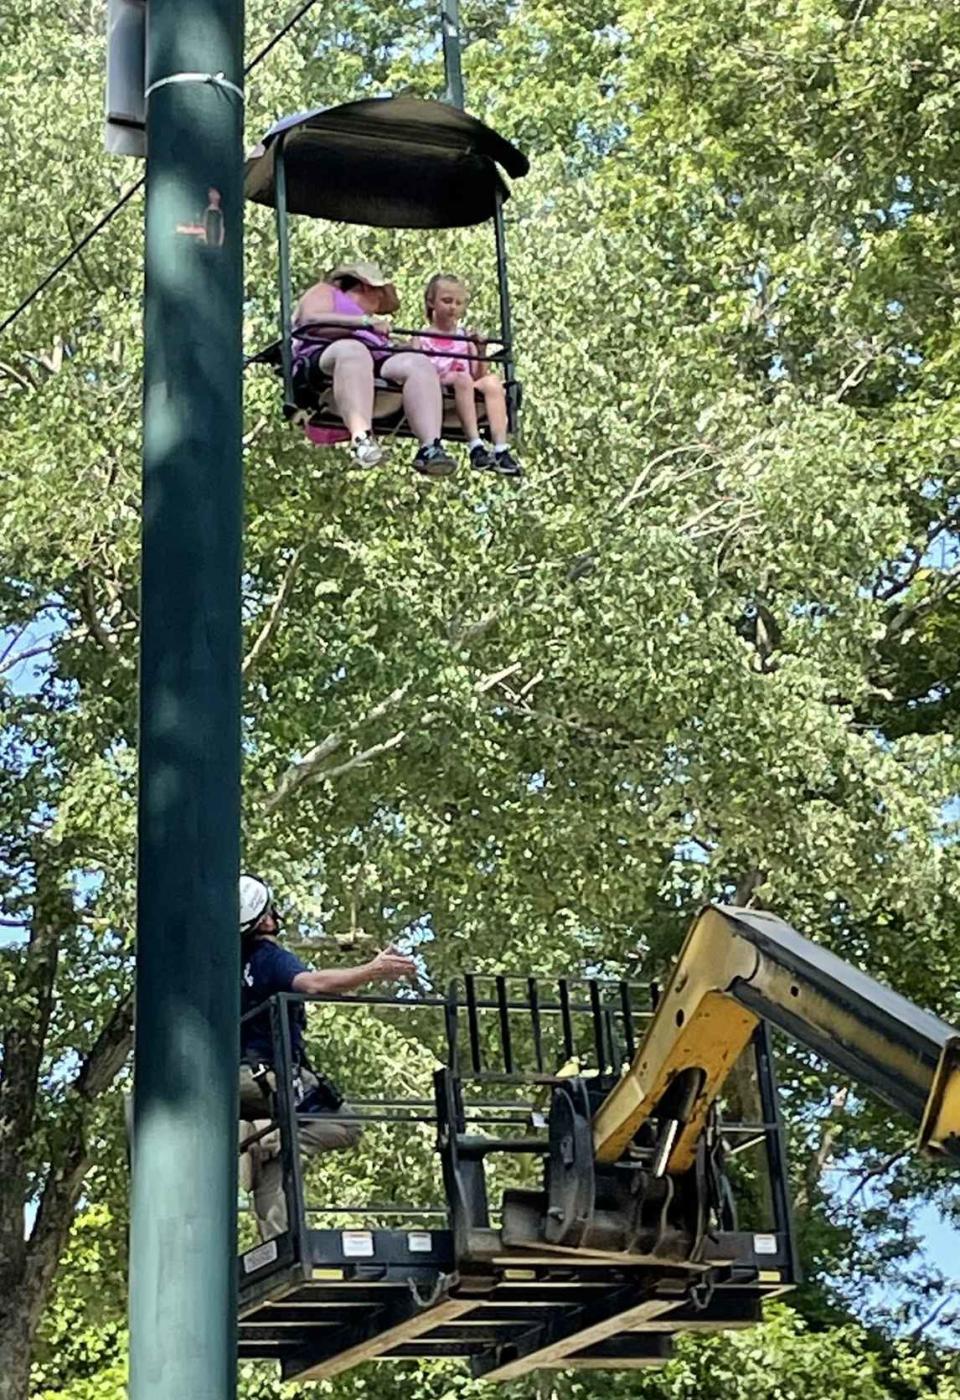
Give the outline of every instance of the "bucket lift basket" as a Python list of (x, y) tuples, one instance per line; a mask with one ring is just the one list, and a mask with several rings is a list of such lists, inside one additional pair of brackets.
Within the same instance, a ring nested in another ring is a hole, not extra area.
[[(447, 996), (405, 1000), (359, 996), (318, 1000), (379, 1008), (391, 1015), (429, 1006), (442, 1020), (443, 1065), (435, 1073), (434, 1100), (352, 1099), (352, 1117), (399, 1126), (412, 1121), (436, 1124), (441, 1187), (430, 1207), (368, 1202), (337, 1208), (306, 1201), (303, 1172), (292, 1142), (297, 1112), (290, 1073), (289, 1004), (303, 999), (285, 994), (270, 1001), (279, 1085), (276, 1102), (290, 1224), (285, 1235), (246, 1251), (239, 1259), (240, 1355), (276, 1359), (286, 1380), (325, 1379), (371, 1359), (463, 1358), (477, 1378), (510, 1381), (532, 1369), (632, 1369), (663, 1364), (679, 1331), (743, 1327), (759, 1321), (761, 1302), (798, 1282), (781, 1125), (767, 1028), (759, 1026), (736, 1078), (750, 1086), (714, 1125), (694, 1174), (652, 1218), (639, 1219), (633, 1245), (575, 1251), (512, 1244), (509, 1222), (544, 1204), (530, 1184), (531, 1164), (572, 1151), (585, 1126), (577, 1117), (578, 1101), (588, 1114), (616, 1082), (650, 1018), (637, 989), (623, 982), (467, 976), (452, 984)], [(572, 1101), (566, 1136), (552, 1143), (544, 1112), (545, 1099), (561, 1093)], [(508, 1179), (512, 1165), (523, 1185), (493, 1195), (489, 1178)], [(355, 1216), (344, 1229), (329, 1222), (350, 1212)], [(369, 1229), (372, 1217), (404, 1223)], [(739, 1159), (753, 1163), (744, 1174), (735, 1169)]]

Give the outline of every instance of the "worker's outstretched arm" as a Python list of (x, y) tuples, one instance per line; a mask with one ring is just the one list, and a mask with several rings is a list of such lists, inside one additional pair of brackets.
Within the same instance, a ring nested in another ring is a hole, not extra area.
[(345, 968), (300, 972), (293, 978), (292, 987), (293, 992), (309, 995), (330, 995), (350, 993), (367, 984), (406, 980), (416, 976), (415, 960), (389, 947), (364, 964)]

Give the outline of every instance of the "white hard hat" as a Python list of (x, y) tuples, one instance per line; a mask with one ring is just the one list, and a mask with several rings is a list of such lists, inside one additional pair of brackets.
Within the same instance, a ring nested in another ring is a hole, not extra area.
[(239, 925), (241, 933), (250, 932), (272, 905), (274, 899), (269, 884), (257, 877), (244, 874), (239, 878)]

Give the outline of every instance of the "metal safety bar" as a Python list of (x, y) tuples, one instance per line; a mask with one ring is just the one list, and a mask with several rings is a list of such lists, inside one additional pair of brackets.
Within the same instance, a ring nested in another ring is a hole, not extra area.
[(437, 1217), (446, 1218), (448, 1212), (444, 1206), (403, 1206), (390, 1203), (371, 1203), (365, 1205), (349, 1204), (332, 1207), (307, 1205), (307, 1214), (317, 1216), (342, 1215), (388, 1215), (398, 1217)]
[[(358, 1109), (355, 1102), (350, 1102), (349, 1111), (308, 1110), (296, 1109), (295, 1115), (298, 1122), (320, 1121), (331, 1122), (381, 1123), (397, 1126), (407, 1125), (437, 1124), (439, 1116), (431, 1105), (432, 1111), (420, 1111), (401, 1114), (382, 1112), (368, 1112)], [(529, 1124), (535, 1109), (532, 1105), (528, 1111), (492, 1113), (473, 1113), (467, 1120), (472, 1125), (488, 1124), (492, 1125)], [(256, 1120), (264, 1122), (264, 1126), (240, 1140), (238, 1150), (241, 1154), (277, 1129), (279, 1120), (274, 1118), (269, 1120)], [(469, 1115), (473, 1107), (469, 1102), (464, 1106)], [(400, 1103), (394, 1106), (400, 1109), (408, 1108), (406, 1104)], [(374, 1106), (378, 1101), (363, 1101)]]
[[(351, 326), (338, 321), (326, 321), (322, 317), (296, 324), (293, 328), (294, 338), (307, 338), (304, 333), (319, 329), (336, 329), (350, 334), (354, 331), (373, 330), (372, 326), (363, 325)], [(453, 331), (445, 331), (441, 333), (444, 339), (462, 342), (466, 344), (495, 344), (501, 347), (501, 351), (508, 351), (512, 348), (508, 342), (497, 337)], [(414, 337), (431, 334), (431, 328), (423, 327), (416, 329), (391, 325), (387, 338), (396, 335)], [(447, 352), (431, 350), (422, 352), (433, 355), (442, 355)]]
[[(450, 996), (437, 996), (421, 995), (400, 997), (383, 995), (320, 993), (310, 994), (276, 993), (290, 1001), (344, 1005), (366, 1005), (398, 1008), (407, 1011), (435, 1008), (446, 1008), (451, 1004)], [(478, 998), (474, 1001), (479, 1010), (499, 1009), (500, 1003), (496, 998)], [(562, 1014), (562, 1005), (559, 1001), (539, 1003), (541, 1011), (549, 1015)], [(508, 999), (508, 1009), (512, 1011), (524, 1011), (529, 1009), (529, 999)], [(591, 1013), (590, 1001), (569, 1002), (571, 1012)], [(473, 981), (493, 980), (496, 974), (466, 974), (463, 979), (465, 984), (472, 976)], [(589, 984), (590, 979), (565, 978), (560, 980), (568, 987)], [(652, 1012), (635, 1009), (633, 1015), (638, 1019), (645, 1020), (651, 1018)], [(602, 987), (631, 986), (610, 980), (597, 979)], [(261, 1013), (263, 1009), (261, 1005), (245, 1013), (241, 1020), (246, 1020)], [(524, 982), (545, 980), (507, 976), (506, 982)], [(466, 998), (461, 1002), (453, 1002), (459, 1010), (467, 1005)]]

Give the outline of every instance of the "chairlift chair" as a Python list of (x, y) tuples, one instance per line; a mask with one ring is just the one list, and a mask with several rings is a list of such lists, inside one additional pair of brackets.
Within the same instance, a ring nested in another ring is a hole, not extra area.
[[(282, 375), (286, 418), (315, 427), (340, 429), (343, 423), (332, 400), (332, 379), (320, 370), (315, 359), (294, 361), (290, 259), (289, 214), (296, 214), (379, 228), (444, 229), (494, 223), (500, 316), (499, 334), (488, 341), (487, 359), (503, 370), (511, 433), (516, 431), (522, 392), (515, 375), (503, 210), (509, 191), (503, 175), (518, 179), (528, 172), (529, 162), (522, 152), (481, 121), (446, 103), (405, 95), (363, 100), (288, 116), (274, 125), (248, 159), (245, 180), (246, 198), (276, 209), (281, 337), (251, 359), (273, 365)], [(373, 424), (375, 432), (412, 436), (404, 418), (400, 386), (377, 377)], [(443, 433), (448, 439), (465, 440), (449, 387), (445, 387)], [(396, 328), (400, 335), (417, 333)]]

